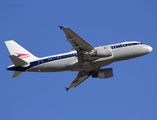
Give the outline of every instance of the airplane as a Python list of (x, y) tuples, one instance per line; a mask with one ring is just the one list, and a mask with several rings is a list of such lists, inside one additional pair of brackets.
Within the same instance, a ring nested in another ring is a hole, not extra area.
[(142, 56), (148, 54), (154, 49), (150, 46), (137, 41), (131, 41), (108, 45), (96, 47), (94, 47), (78, 35), (72, 30), (70, 28), (66, 27), (59, 26), (62, 31), (66, 34), (67, 42), (70, 42), (73, 47), (75, 51), (71, 51), (67, 53), (65, 53), (44, 57), (40, 58), (35, 56), (21, 46), (13, 40), (5, 41), (5, 43), (11, 55), (9, 55), (10, 58), (14, 65), (7, 67), (7, 70), (15, 71), (12, 77), (13, 78), (17, 77), (18, 76), (23, 72), (51, 72), (72, 71), (78, 71), (77, 77), (74, 80), (66, 90), (68, 91), (71, 88), (76, 87), (81, 83), (87, 79), (88, 77), (104, 79), (113, 77), (113, 69), (111, 68), (100, 68), (102, 67), (118, 61), (126, 60)]

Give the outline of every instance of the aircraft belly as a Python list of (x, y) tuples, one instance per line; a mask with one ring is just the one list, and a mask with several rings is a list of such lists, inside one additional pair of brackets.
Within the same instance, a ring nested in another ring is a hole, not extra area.
[(100, 58), (96, 60), (90, 61), (77, 62), (68, 66), (70, 70), (71, 71), (75, 71), (90, 70), (97, 69), (103, 66), (105, 66), (112, 63), (113, 61), (113, 56), (109, 56), (111, 57)]
[(85, 61), (83, 62), (77, 62), (68, 66), (71, 72), (72, 71), (76, 71), (89, 70), (94, 69), (91, 63), (92, 62)]

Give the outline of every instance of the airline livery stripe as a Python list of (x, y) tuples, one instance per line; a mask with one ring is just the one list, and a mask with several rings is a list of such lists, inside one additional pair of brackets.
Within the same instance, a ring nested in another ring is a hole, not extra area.
[(143, 43), (130, 43), (126, 44), (123, 44), (119, 45), (111, 46), (111, 49), (114, 49), (124, 47), (135, 45), (141, 44)]
[(15, 66), (8, 68), (8, 70), (19, 71), (25, 71), (30, 68), (35, 66), (39, 65), (39, 61), (42, 61), (41, 64), (49, 62), (63, 59), (77, 56), (77, 54), (75, 53), (71, 54), (63, 55), (62, 56), (50, 57), (45, 59), (41, 59), (36, 61), (30, 62), (30, 65), (26, 67), (18, 66), (20, 67), (15, 67)]

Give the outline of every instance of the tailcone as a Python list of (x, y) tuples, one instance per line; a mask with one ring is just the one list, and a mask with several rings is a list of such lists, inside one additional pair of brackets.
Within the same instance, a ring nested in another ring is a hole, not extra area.
[(13, 69), (16, 67), (7, 67), (6, 70), (16, 71)]
[(19, 67), (13, 66), (9, 67), (7, 67), (7, 70), (14, 71), (22, 71), (22, 72), (26, 71), (27, 68), (25, 67), (17, 66)]

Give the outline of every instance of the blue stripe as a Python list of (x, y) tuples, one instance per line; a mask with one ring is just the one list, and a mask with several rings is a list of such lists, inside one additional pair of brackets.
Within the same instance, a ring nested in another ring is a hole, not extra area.
[(7, 70), (18, 71), (26, 71), (28, 69), (37, 65), (39, 65), (39, 61), (43, 61), (42, 62), (41, 64), (49, 62), (63, 59), (73, 57), (78, 55), (75, 53), (71, 54), (69, 54), (61, 56), (47, 58), (45, 59), (41, 59), (36, 61), (30, 62), (30, 65), (26, 67), (20, 67), (22, 66), (17, 67), (13, 66), (14, 67), (7, 68)]
[[(127, 47), (127, 46), (137, 45), (141, 43), (128, 43), (129, 44), (115, 45), (115, 46), (111, 46), (111, 49), (116, 49), (116, 48)], [(141, 44), (142, 44), (142, 43)]]

